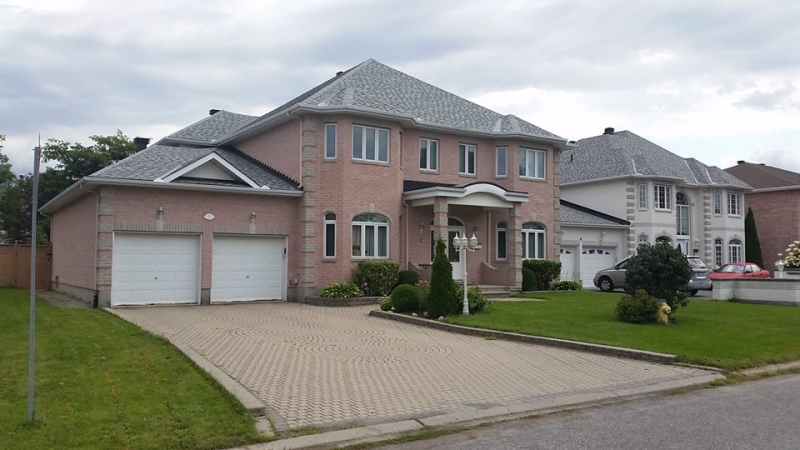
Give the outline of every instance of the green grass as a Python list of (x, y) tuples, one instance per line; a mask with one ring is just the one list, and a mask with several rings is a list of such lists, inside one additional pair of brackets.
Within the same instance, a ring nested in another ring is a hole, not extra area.
[(227, 392), (168, 343), (102, 310), (58, 308), (40, 299), (36, 305), (35, 393), (35, 419), (33, 424), (27, 424), (28, 392), (29, 292), (15, 289), (0, 289), (0, 440), (2, 449), (72, 448), (93, 449), (209, 449), (230, 447), (264, 441), (254, 426), (254, 418)]
[(585, 291), (544, 291), (524, 295), (547, 300), (535, 302), (495, 302), (490, 312), (471, 316), (450, 316), (446, 322), (467, 326), (625, 347), (677, 355), (681, 362), (712, 366), (728, 370), (735, 370), (800, 359), (800, 308), (793, 307), (693, 300), (676, 312), (677, 323), (669, 326), (628, 324), (617, 321), (614, 313), (615, 307), (622, 294)]

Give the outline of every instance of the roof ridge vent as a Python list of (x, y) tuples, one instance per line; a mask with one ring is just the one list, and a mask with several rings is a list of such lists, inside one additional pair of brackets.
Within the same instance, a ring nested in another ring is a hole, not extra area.
[(615, 131), (616, 130), (612, 127), (606, 127), (603, 134), (606, 135), (613, 135)]

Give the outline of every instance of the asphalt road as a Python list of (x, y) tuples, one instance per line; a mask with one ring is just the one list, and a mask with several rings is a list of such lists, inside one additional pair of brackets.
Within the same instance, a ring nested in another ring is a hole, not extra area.
[(477, 429), (439, 438), (382, 448), (395, 450), (406, 449), (468, 449), (472, 450), (493, 449), (679, 449), (683, 450), (696, 449), (800, 449), (800, 373), (678, 395), (654, 397), (605, 407), (600, 407), (558, 414), (536, 419), (524, 419)]

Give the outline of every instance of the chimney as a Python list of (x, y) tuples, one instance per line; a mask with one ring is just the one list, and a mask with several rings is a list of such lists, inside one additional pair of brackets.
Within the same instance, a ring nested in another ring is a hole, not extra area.
[(615, 130), (614, 129), (613, 127), (608, 127), (604, 129), (604, 133), (602, 134), (609, 135), (613, 135)]
[(145, 149), (146, 149), (149, 144), (150, 140), (150, 138), (139, 137), (135, 137), (133, 140), (134, 145), (136, 149), (136, 152), (139, 152)]
[(210, 109), (209, 111), (209, 115), (212, 116), (221, 111), (218, 109)]
[(336, 73), (336, 77), (337, 77), (341, 76), (344, 72), (343, 71), (339, 71), (337, 72)]
[(747, 161), (742, 160), (738, 160), (740, 161), (737, 161), (737, 165), (740, 165), (745, 163)]

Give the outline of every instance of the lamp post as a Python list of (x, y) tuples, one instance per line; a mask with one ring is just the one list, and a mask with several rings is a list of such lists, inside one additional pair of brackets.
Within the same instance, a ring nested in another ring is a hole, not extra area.
[(453, 240), (453, 245), (455, 249), (459, 251), (462, 267), (463, 281), (463, 302), (462, 315), (469, 315), (468, 292), (467, 267), (466, 261), (467, 257), (467, 251), (474, 251), (477, 246), (477, 239), (474, 233), (468, 241), (466, 234), (461, 238), (457, 233)]

